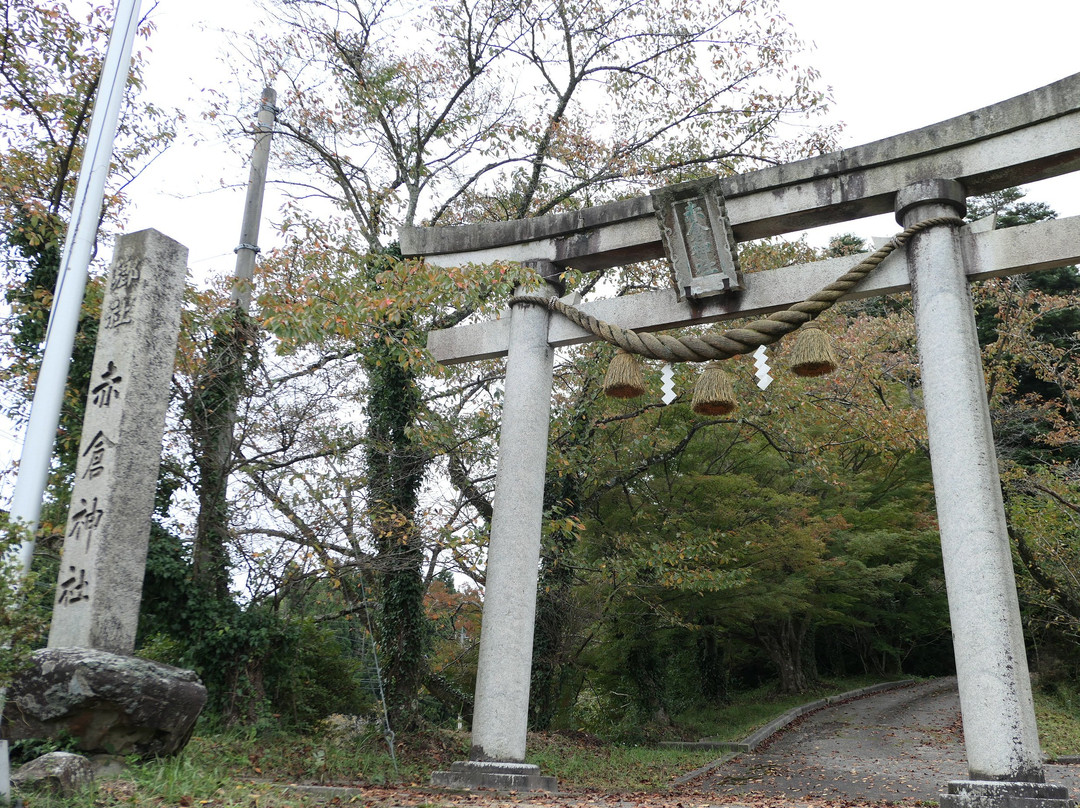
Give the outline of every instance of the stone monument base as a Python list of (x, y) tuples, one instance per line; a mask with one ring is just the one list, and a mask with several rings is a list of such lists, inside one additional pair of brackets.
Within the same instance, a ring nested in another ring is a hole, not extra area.
[(1074, 808), (1075, 804), (1065, 786), (1030, 782), (974, 781), (950, 781), (947, 787), (947, 793), (940, 795), (939, 808)]
[(557, 791), (557, 779), (553, 776), (542, 776), (537, 765), (521, 763), (490, 761), (459, 761), (451, 764), (450, 771), (434, 772), (431, 779), (432, 785), (449, 788), (464, 789), (488, 788), (506, 791)]
[(100, 752), (118, 755), (133, 754), (144, 758), (175, 754), (188, 742), (196, 720), (207, 700), (207, 692), (195, 673), (151, 661), (85, 648), (45, 648), (33, 652), (32, 664), (15, 678), (3, 707), (2, 737), (8, 740), (58, 738), (67, 735), (77, 738), (79, 749), (87, 753)]

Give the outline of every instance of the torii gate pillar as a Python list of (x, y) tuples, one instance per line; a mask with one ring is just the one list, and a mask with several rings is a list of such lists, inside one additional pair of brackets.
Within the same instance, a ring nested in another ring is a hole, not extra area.
[[(470, 760), (452, 763), (450, 771), (433, 773), (432, 784), (458, 788), (490, 787), (505, 790), (557, 790), (556, 777), (541, 775), (538, 766), (524, 763), (527, 727), (547, 451), (555, 349), (548, 344), (548, 310), (534, 306), (518, 306), (510, 316), (510, 346), (507, 359), (498, 462), (488, 552), (484, 610), (480, 642)], [(558, 271), (549, 261), (524, 261), (546, 277), (557, 277)], [(556, 294), (556, 286), (549, 282), (540, 290), (520, 290), (547, 296)]]
[[(973, 308), (957, 229), (937, 227), (914, 236), (906, 252), (913, 299), (932, 468), (952, 629), (970, 780), (950, 782), (941, 808), (958, 808), (1005, 796), (1025, 802), (1030, 799), (1069, 805), (1067, 788), (1045, 784), (1010, 547)], [(905, 227), (927, 218), (965, 214), (965, 191), (953, 179), (917, 182), (897, 193), (896, 218)]]

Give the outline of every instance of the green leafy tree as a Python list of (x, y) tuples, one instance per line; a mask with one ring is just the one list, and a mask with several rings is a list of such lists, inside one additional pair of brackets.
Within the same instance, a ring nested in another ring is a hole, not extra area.
[[(995, 433), (1000, 451), (1026, 465), (1055, 460), (1049, 455), (1072, 454), (1070, 435), (1076, 424), (1076, 411), (1073, 405), (1075, 382), (1070, 371), (1075, 359), (1080, 316), (1075, 300), (1080, 291), (1080, 274), (1070, 266), (986, 282), (977, 288), (978, 324), (985, 362), (991, 368), (989, 393), (992, 397)], [(1056, 218), (1056, 213), (1045, 204), (1024, 201), (1025, 193), (1016, 187), (969, 201), (969, 219), (996, 214), (996, 227), (1012, 227)]]
[(0, 687), (7, 688), (29, 663), (31, 651), (42, 644), (47, 634), (49, 589), (40, 585), (36, 572), (31, 572), (27, 579), (20, 580), (23, 573), (18, 556), (18, 548), (24, 537), (21, 530), (11, 528), (4, 513), (0, 533), (0, 641), (4, 650), (0, 657)]
[(1020, 571), (1018, 580), (1026, 626), (1030, 635), (1035, 638), (1034, 662), (1045, 675), (1045, 683), (1052, 687), (1074, 680), (1080, 662), (1074, 650), (1080, 626), (1080, 590), (1075, 573), (1080, 547), (1080, 505), (1075, 494), (1075, 486), (1059, 466), (1021, 471), (1015, 467), (1007, 478), (1006, 501), (1012, 538)]
[[(594, 583), (620, 589), (605, 652), (615, 670), (647, 672), (649, 678), (634, 681), (633, 691), (654, 700), (637, 704), (644, 718), (655, 717), (658, 701), (669, 712), (691, 692), (699, 699), (723, 696), (715, 667), (721, 649), (742, 648), (732, 655), (769, 665), (784, 692), (801, 692), (816, 680), (822, 659), (829, 673), (865, 672), (835, 664), (832, 653), (841, 650), (869, 671), (898, 668), (925, 645), (948, 643), (939, 553), (927, 508), (928, 469), (911, 446), (883, 453), (848, 427), (847, 456), (818, 444), (782, 443), (782, 427), (760, 413), (745, 418), (757, 428), (730, 421), (699, 430), (685, 452), (601, 501), (585, 535), (580, 566), (604, 570)], [(661, 661), (673, 658), (673, 648), (700, 645), (706, 665), (670, 671)], [(794, 417), (819, 420), (817, 437), (835, 438), (835, 432), (821, 428), (828, 415), (807, 409)], [(854, 445), (860, 446), (858, 470), (850, 468)], [(890, 555), (892, 542), (907, 547), (906, 554)], [(654, 653), (633, 663), (625, 653)], [(807, 449), (820, 455), (808, 464)], [(678, 684), (697, 677), (694, 688)], [(925, 577), (937, 563), (937, 577)], [(924, 609), (917, 623), (911, 616)]]

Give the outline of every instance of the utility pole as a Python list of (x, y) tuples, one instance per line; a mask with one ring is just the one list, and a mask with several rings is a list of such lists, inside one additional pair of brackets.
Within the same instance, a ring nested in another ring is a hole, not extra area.
[(262, 92), (239, 245), (234, 249), (237, 255), (230, 301), (231, 309), (215, 332), (197, 390), (203, 391), (189, 404), (189, 417), (192, 423), (196, 465), (199, 471), (198, 513), (193, 551), (194, 580), (220, 599), (228, 596), (228, 532), (227, 483), (235, 447), (234, 429), (245, 376), (244, 364), (259, 339), (256, 330), (248, 315), (251, 303), (258, 239), (273, 130), (276, 118), (276, 92), (267, 86)]
[(250, 308), (253, 276), (256, 257), (260, 251), (257, 245), (262, 215), (262, 210), (273, 131), (276, 118), (276, 92), (268, 86), (263, 90), (256, 125), (258, 133), (252, 156), (246, 200), (239, 244), (234, 250), (237, 255), (231, 301), (247, 314)]

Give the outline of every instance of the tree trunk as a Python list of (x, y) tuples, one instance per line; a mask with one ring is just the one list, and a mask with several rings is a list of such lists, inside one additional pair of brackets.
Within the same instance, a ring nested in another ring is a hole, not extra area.
[[(579, 515), (581, 478), (576, 474), (566, 472), (545, 474), (544, 510), (555, 526), (545, 538), (538, 581), (529, 712), (529, 726), (535, 730), (548, 729), (560, 708), (568, 708), (579, 677), (574, 667), (575, 650), (571, 650), (574, 612), (572, 558), (578, 535), (564, 520)], [(590, 416), (590, 391), (583, 389), (569, 418), (571, 427), (563, 440), (576, 448), (590, 445), (594, 425)]]
[(807, 633), (812, 623), (807, 616), (795, 617), (790, 615), (775, 621), (760, 621), (755, 624), (755, 634), (772, 662), (776, 668), (780, 678), (780, 691), (784, 693), (803, 693), (815, 679), (808, 675), (804, 659)]
[(218, 601), (229, 598), (230, 571), (227, 486), (234, 455), (234, 427), (239, 403), (246, 386), (247, 367), (256, 349), (256, 328), (246, 314), (237, 307), (228, 312), (220, 327), (216, 329), (202, 370), (197, 376), (186, 408), (192, 436), (194, 460), (198, 473), (197, 497), (199, 506), (193, 548), (193, 578), (199, 588)]
[[(560, 709), (565, 689), (573, 673), (567, 651), (572, 610), (572, 595), (573, 577), (569, 561), (577, 537), (572, 530), (555, 529), (545, 543), (538, 583), (529, 710), (529, 725), (532, 730), (547, 730)], [(565, 500), (555, 508), (554, 516), (565, 519), (572, 510), (572, 504)], [(548, 480), (549, 489), (555, 486)]]
[(423, 562), (423, 545), (414, 520), (427, 456), (413, 442), (408, 430), (415, 421), (422, 401), (412, 371), (398, 362), (392, 348), (409, 335), (409, 322), (388, 327), (373, 340), (365, 354), (365, 366), (368, 376), (367, 429), (366, 458), (369, 480), (369, 513), (375, 546), (379, 604), (378, 641), (391, 726), (398, 731), (415, 727), (419, 717), (418, 693), (426, 677)]
[(710, 702), (723, 703), (729, 701), (730, 674), (727, 662), (727, 650), (720, 638), (713, 619), (708, 617), (703, 623), (701, 635), (698, 640), (698, 655), (700, 686), (702, 695)]

